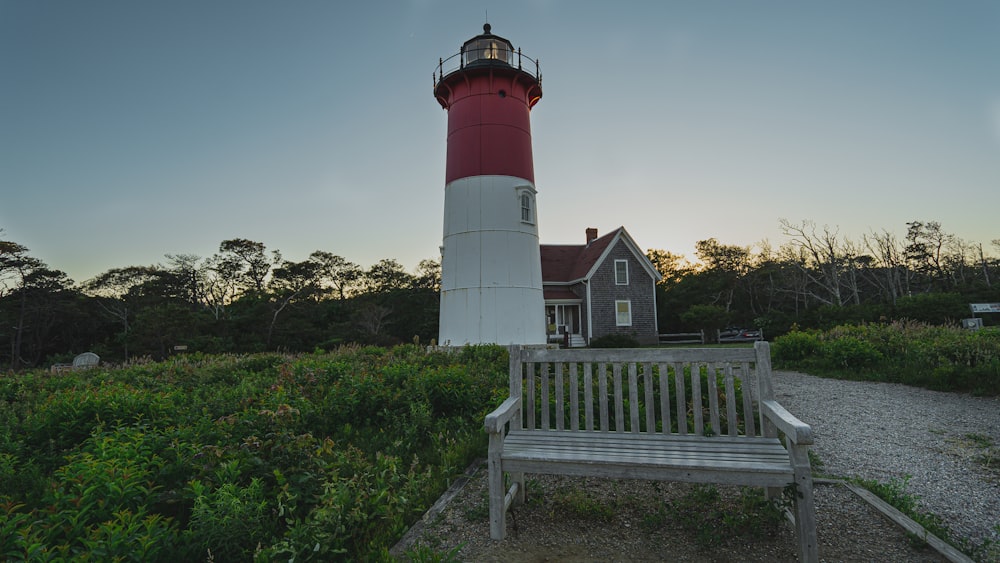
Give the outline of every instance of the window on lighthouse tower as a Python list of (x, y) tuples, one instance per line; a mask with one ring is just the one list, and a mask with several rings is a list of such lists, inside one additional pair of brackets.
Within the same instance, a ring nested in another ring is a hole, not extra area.
[(520, 197), (521, 213), (521, 221), (527, 223), (534, 223), (534, 214), (531, 193), (523, 192)]

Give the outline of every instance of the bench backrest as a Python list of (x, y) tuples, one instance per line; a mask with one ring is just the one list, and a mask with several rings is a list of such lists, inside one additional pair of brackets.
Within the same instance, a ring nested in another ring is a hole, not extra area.
[(764, 428), (756, 406), (761, 399), (772, 399), (770, 356), (768, 342), (756, 342), (753, 348), (554, 349), (511, 347), (510, 390), (512, 397), (521, 397), (521, 416), (512, 420), (513, 427), (531, 430), (568, 430), (631, 433), (644, 432), (671, 433), (684, 435), (773, 436), (773, 428)]

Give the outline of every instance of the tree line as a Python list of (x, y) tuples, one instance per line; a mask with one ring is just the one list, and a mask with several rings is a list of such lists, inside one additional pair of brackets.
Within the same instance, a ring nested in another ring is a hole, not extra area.
[(318, 249), (300, 262), (284, 260), (279, 251), (269, 251), (263, 243), (245, 239), (223, 240), (216, 254), (206, 258), (186, 254), (166, 255), (164, 264), (113, 268), (79, 284), (31, 255), (25, 245), (0, 239), (0, 366), (14, 370), (65, 361), (84, 351), (94, 351), (107, 360), (122, 361), (144, 356), (160, 359), (178, 352), (228, 353), (272, 350), (305, 351), (334, 348), (344, 343), (389, 344), (417, 339), (426, 343), (437, 336), (440, 265), (435, 260), (423, 260), (412, 274), (394, 259), (384, 259), (366, 269), (338, 255)]
[[(49, 365), (90, 349), (108, 360), (121, 361), (147, 356), (158, 359), (180, 352), (239, 353), (269, 350), (302, 351), (334, 348), (344, 343), (387, 344), (413, 341), (430, 342), (438, 333), (440, 264), (426, 259), (411, 273), (393, 259), (384, 259), (366, 269), (334, 253), (317, 250), (301, 261), (289, 261), (260, 242), (240, 238), (221, 241), (217, 252), (207, 258), (186, 254), (167, 254), (162, 264), (113, 268), (79, 284), (31, 255), (27, 247), (4, 238), (0, 233), (0, 366), (10, 369)], [(747, 246), (725, 244), (713, 238), (697, 242), (694, 262), (679, 254), (653, 249), (646, 254), (664, 277), (656, 289), (660, 332), (719, 329), (728, 326), (764, 329), (767, 338), (796, 328), (828, 328), (844, 323), (877, 322), (903, 318), (940, 324), (969, 316), (969, 302), (1000, 302), (1000, 259), (988, 255), (982, 244), (963, 241), (933, 221), (910, 221), (903, 239), (886, 230), (869, 232), (856, 241), (841, 235), (836, 228), (780, 220), (785, 241), (776, 248), (766, 241)], [(1000, 250), (999, 239), (992, 241), (992, 250)], [(1000, 324), (987, 316), (985, 324)]]
[[(781, 335), (794, 327), (827, 329), (837, 325), (907, 319), (935, 324), (954, 323), (971, 316), (970, 302), (1000, 302), (1000, 259), (988, 255), (982, 244), (966, 241), (945, 231), (938, 221), (913, 221), (906, 224), (906, 234), (901, 238), (887, 230), (867, 232), (858, 240), (841, 235), (839, 230), (807, 220), (795, 223), (782, 219), (779, 224), (786, 240), (776, 249), (767, 240), (750, 246), (728, 245), (713, 238), (696, 242), (697, 263), (691, 263), (682, 256), (661, 250), (650, 250), (647, 255), (664, 277), (658, 287), (658, 315), (661, 331), (712, 329), (734, 326), (764, 329), (766, 337)], [(984, 324), (1000, 324), (1000, 320), (986, 316)], [(1000, 238), (992, 241), (993, 251), (1000, 250)]]

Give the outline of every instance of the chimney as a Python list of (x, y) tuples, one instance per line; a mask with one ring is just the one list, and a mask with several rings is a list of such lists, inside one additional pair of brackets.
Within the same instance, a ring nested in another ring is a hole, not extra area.
[(586, 245), (588, 245), (592, 242), (598, 238), (598, 230), (595, 228), (586, 228)]

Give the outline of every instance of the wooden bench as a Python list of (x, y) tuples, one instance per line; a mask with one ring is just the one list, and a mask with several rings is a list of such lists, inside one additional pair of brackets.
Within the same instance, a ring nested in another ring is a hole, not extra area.
[[(818, 559), (811, 471), (807, 451), (813, 440), (810, 427), (793, 416), (774, 400), (768, 342), (756, 342), (753, 348), (550, 349), (514, 346), (510, 348), (510, 397), (484, 419), (489, 436), (488, 467), (491, 538), (502, 541), (506, 534), (506, 509), (525, 500), (525, 473), (678, 481), (764, 487), (770, 499), (789, 487), (794, 491), (794, 518), (802, 561), (814, 561)], [(778, 431), (785, 435), (786, 448), (778, 438)]]

